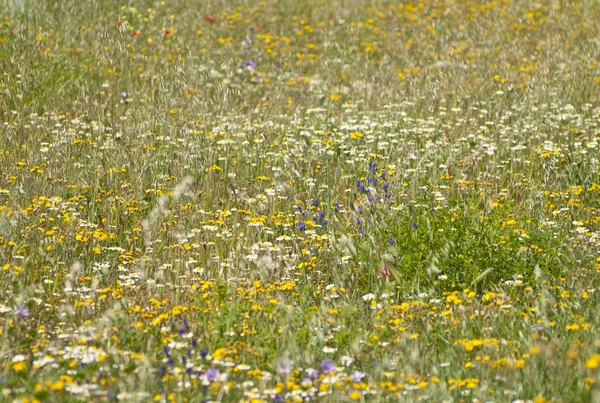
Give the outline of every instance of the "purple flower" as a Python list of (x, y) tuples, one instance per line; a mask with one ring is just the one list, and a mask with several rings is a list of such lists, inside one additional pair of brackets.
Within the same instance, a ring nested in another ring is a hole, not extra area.
[(361, 380), (367, 375), (357, 370), (350, 376), (351, 381), (356, 383), (361, 382)]
[(243, 49), (242, 51), (241, 49), (241, 54), (244, 55), (248, 54), (249, 53), (249, 49)]
[(208, 369), (205, 374), (207, 379), (211, 382), (213, 382), (217, 380), (220, 374), (220, 371), (216, 368), (212, 368), (212, 367)]
[(332, 372), (336, 369), (336, 366), (334, 362), (330, 359), (326, 359), (322, 361), (321, 360), (320, 366), (323, 373), (328, 374)]
[(535, 324), (532, 326), (532, 330), (534, 331), (541, 332), (547, 329), (543, 326), (539, 324)]
[(280, 403), (285, 401), (283, 396), (279, 394), (277, 394), (274, 398), (274, 402), (276, 403)]
[(278, 365), (278, 371), (282, 374), (286, 375), (290, 373), (291, 371), (291, 367), (285, 361), (281, 360)]
[(202, 348), (200, 355), (201, 353), (201, 358), (204, 358), (202, 359), (206, 358), (207, 354), (208, 356), (208, 351), (205, 347), (203, 350)]
[(306, 229), (306, 225), (305, 223), (300, 221), (297, 226), (300, 231), (305, 231)]
[(29, 309), (25, 307), (19, 306), (17, 310), (17, 314), (21, 316), (27, 317), (30, 315), (30, 311)]
[(312, 204), (314, 207), (318, 207), (319, 203), (320, 202), (316, 199), (314, 200), (313, 200)]
[(338, 211), (339, 213), (340, 207), (339, 203), (335, 203), (334, 206), (334, 210), (337, 214)]
[(189, 329), (189, 323), (187, 319), (184, 319), (183, 324), (186, 330)]
[(121, 97), (125, 98), (126, 96), (127, 98), (127, 92), (124, 91), (120, 93)]
[(387, 191), (389, 187), (389, 183), (385, 183), (383, 186), (383, 190), (386, 191)]
[(369, 162), (368, 165), (369, 165), (369, 169), (373, 172), (375, 173), (376, 171), (376, 164), (371, 162)]
[(307, 373), (308, 378), (314, 380), (318, 378), (319, 376), (319, 371), (315, 369), (309, 369)]
[(256, 67), (256, 63), (249, 59), (244, 62), (244, 67), (246, 67), (252, 70), (254, 70)]
[(388, 241), (390, 245), (394, 245), (395, 243), (394, 239), (392, 238), (394, 237), (390, 237)]
[(418, 225), (416, 221), (413, 221), (412, 224), (412, 228), (415, 229), (416, 229)]

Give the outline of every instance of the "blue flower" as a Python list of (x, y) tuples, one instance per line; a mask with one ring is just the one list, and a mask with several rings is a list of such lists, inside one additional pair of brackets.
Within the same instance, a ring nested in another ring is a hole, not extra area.
[(306, 224), (303, 222), (302, 221), (298, 222), (298, 226), (297, 224), (299, 230), (301, 231), (305, 231), (306, 229)]
[(394, 239), (391, 237), (390, 237), (388, 241), (390, 245), (394, 245), (395, 243)]
[(356, 184), (357, 189), (362, 192), (367, 193), (368, 191), (368, 189), (364, 187), (364, 186), (359, 179)]

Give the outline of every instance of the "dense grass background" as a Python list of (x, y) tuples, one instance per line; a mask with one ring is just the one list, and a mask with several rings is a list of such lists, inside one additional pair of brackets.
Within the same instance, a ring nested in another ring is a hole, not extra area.
[(598, 297), (600, 198), (598, 149), (600, 136), (599, 7), (596, 2), (444, 1), (291, 1), (37, 2), (4, 0), (0, 6), (0, 398), (9, 401), (410, 401), (594, 401), (599, 378)]

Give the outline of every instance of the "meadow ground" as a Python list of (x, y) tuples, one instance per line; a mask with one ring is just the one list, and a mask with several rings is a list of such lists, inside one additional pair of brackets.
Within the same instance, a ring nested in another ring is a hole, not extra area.
[(599, 281), (600, 277), (600, 171), (598, 157), (600, 134), (600, 6), (594, 1), (500, 1), (424, 0), (419, 2), (339, 0), (281, 1), (53, 1), (3, 0), (0, 13), (0, 402), (192, 402), (209, 401), (286, 402), (315, 401), (582, 402), (600, 399)]

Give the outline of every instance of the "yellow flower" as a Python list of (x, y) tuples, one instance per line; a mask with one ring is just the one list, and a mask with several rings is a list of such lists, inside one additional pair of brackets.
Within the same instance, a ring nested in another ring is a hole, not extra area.
[(60, 391), (64, 389), (65, 383), (63, 380), (59, 380), (59, 381), (53, 383), (49, 385), (49, 389), (52, 391)]
[(588, 369), (596, 369), (600, 364), (600, 354), (595, 354), (585, 362), (585, 367)]
[(17, 362), (12, 365), (13, 370), (17, 372), (20, 372), (24, 370), (26, 366), (26, 363), (22, 361), (21, 362)]

